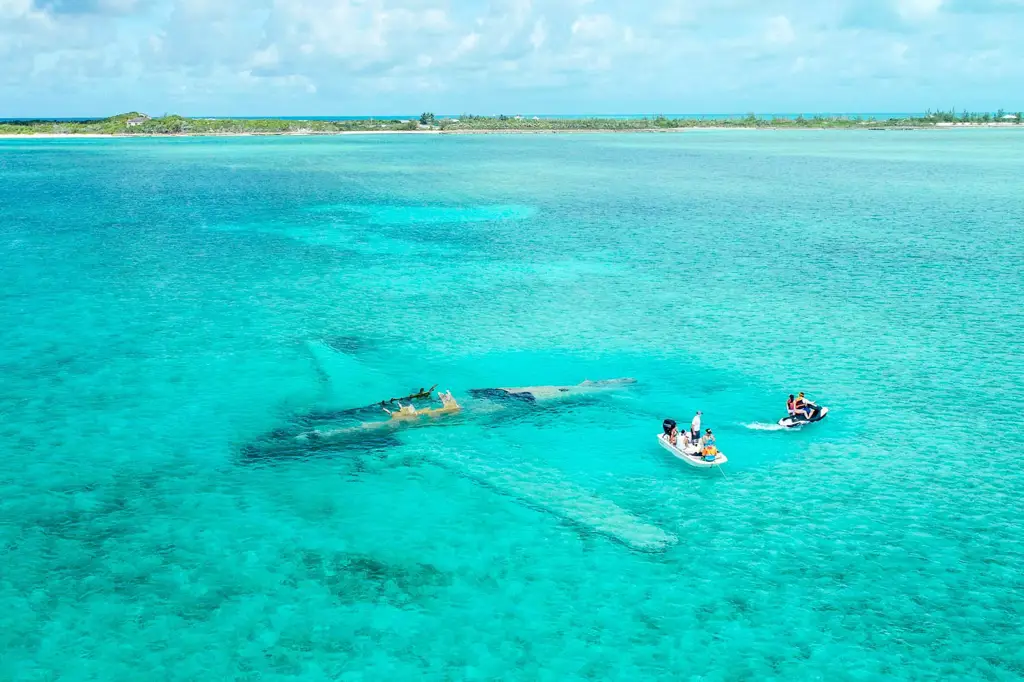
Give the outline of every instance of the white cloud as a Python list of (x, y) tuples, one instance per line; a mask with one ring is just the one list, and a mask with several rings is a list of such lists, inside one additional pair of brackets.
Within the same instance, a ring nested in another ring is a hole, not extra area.
[(17, 19), (22, 18), (36, 11), (32, 0), (0, 0), (0, 17), (7, 19)]
[(255, 68), (268, 67), (276, 65), (280, 62), (280, 57), (278, 49), (275, 44), (271, 44), (270, 46), (254, 53), (250, 62), (251, 67)]
[(769, 19), (765, 35), (766, 40), (771, 44), (780, 45), (787, 45), (791, 43), (795, 40), (795, 33), (791, 23), (788, 17), (784, 15), (778, 15)]
[[(1024, 21), (1018, 0), (840, 0), (810, 4), (797, 0), (657, 0), (653, 3), (616, 3), (611, 0), (492, 0), (486, 5), (468, 0), (34, 0), (0, 0), (0, 115), (20, 115), (47, 106), (102, 112), (143, 107), (197, 113), (274, 112), (299, 113), (418, 110), (422, 104), (434, 109), (492, 111), (533, 105), (535, 110), (576, 109), (728, 110), (743, 92), (740, 108), (928, 108), (938, 88), (934, 73), (943, 72), (942, 88), (964, 105), (985, 106), (957, 93), (1024, 91), (1024, 66), (1015, 56)], [(843, 105), (832, 105), (836, 97), (857, 97)]]
[(474, 50), (478, 44), (480, 39), (480, 33), (472, 32), (463, 37), (454, 51), (453, 56), (455, 58), (461, 57), (461, 56)]
[(673, 26), (677, 26), (694, 23), (697, 19), (698, 14), (691, 0), (669, 0), (656, 12), (655, 17), (657, 22), (662, 25)]
[[(44, 12), (36, 8), (32, 0), (0, 0), (0, 21), (9, 22), (6, 28), (13, 28), (16, 23), (33, 23), (37, 28), (51, 24), (50, 16)], [(0, 29), (4, 28), (0, 24)]]
[(608, 14), (599, 14), (597, 15), (582, 15), (572, 24), (571, 33), (580, 40), (587, 42), (597, 42), (612, 39), (619, 31), (618, 25)]
[(939, 11), (943, 4), (943, 0), (896, 0), (896, 7), (897, 11), (901, 17), (911, 20), (919, 20), (928, 18), (934, 15)]
[(547, 36), (547, 31), (546, 24), (543, 18), (537, 20), (530, 35), (530, 42), (535, 50), (540, 49), (545, 43)]

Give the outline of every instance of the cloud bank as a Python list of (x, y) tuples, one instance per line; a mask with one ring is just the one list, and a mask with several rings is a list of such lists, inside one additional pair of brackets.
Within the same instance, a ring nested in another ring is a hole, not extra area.
[(103, 115), (131, 109), (199, 115), (287, 115), (410, 114), (425, 110), (452, 113), (649, 113), (917, 111), (931, 107), (1024, 108), (1024, 65), (1017, 46), (1024, 31), (1024, 0), (829, 0), (817, 4), (787, 0), (693, 0), (493, 0), (488, 3), (457, 0), (0, 0), (0, 116)]

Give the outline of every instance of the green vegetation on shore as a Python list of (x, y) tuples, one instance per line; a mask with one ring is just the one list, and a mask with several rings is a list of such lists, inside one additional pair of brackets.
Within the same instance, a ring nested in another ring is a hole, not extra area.
[(523, 132), (667, 130), (687, 128), (848, 129), (866, 128), (873, 129), (929, 128), (957, 125), (981, 125), (992, 124), (1021, 125), (1024, 121), (1020, 113), (1008, 114), (1001, 110), (994, 113), (929, 112), (923, 116), (897, 119), (877, 119), (857, 116), (763, 117), (752, 114), (740, 117), (673, 117), (659, 116), (647, 118), (551, 118), (512, 116), (486, 116), (437, 117), (432, 113), (423, 113), (420, 117), (406, 120), (391, 119), (335, 120), (232, 119), (188, 118), (174, 115), (152, 118), (133, 112), (98, 120), (58, 121), (50, 120), (26, 120), (0, 123), (0, 134), (94, 135), (205, 135), (272, 134), (331, 134), (349, 132), (411, 131), (466, 132)]

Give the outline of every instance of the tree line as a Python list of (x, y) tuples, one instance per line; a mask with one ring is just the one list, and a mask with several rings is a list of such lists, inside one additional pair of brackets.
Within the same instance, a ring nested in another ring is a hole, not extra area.
[(328, 134), (344, 132), (402, 131), (423, 130), (446, 132), (475, 131), (615, 131), (693, 128), (869, 128), (932, 127), (941, 124), (978, 124), (999, 123), (1022, 124), (1024, 118), (1020, 113), (1008, 114), (1001, 109), (995, 112), (941, 111), (895, 118), (876, 118), (860, 116), (800, 115), (794, 117), (747, 115), (726, 117), (676, 116), (657, 115), (648, 117), (614, 118), (583, 117), (577, 118), (549, 118), (500, 114), (492, 116), (466, 114), (461, 116), (438, 116), (428, 111), (410, 119), (372, 118), (353, 120), (327, 120), (190, 118), (177, 115), (167, 115), (151, 118), (133, 112), (96, 120), (31, 120), (0, 122), (0, 134), (34, 134), (177, 135), (260, 134)]

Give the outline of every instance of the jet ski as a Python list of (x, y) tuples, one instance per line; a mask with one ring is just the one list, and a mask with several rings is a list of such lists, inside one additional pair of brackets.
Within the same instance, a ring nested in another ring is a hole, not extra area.
[(807, 418), (802, 412), (782, 418), (777, 423), (781, 426), (788, 428), (797, 427), (820, 421), (827, 416), (829, 409), (830, 408), (814, 405), (812, 414)]

